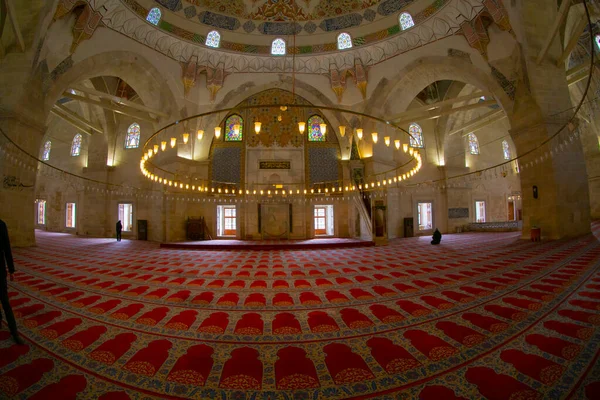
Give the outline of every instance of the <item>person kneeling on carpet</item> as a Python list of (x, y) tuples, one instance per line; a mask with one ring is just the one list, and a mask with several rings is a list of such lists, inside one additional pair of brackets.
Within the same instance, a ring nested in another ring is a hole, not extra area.
[(431, 242), (432, 245), (436, 245), (440, 243), (441, 241), (442, 235), (440, 231), (436, 228), (436, 229), (432, 237), (433, 240)]

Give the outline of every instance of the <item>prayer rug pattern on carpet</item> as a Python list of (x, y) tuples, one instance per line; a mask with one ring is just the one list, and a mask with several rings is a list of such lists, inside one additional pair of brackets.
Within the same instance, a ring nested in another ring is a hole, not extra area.
[[(79, 399), (289, 399), (356, 398), (487, 399), (600, 398), (600, 242), (592, 235), (572, 240), (536, 243), (518, 239), (519, 233), (445, 235), (440, 246), (430, 246), (428, 237), (393, 240), (388, 246), (350, 249), (268, 251), (192, 251), (159, 249), (156, 243), (79, 238), (63, 234), (37, 232), (38, 247), (14, 250), (18, 271), (15, 282), (9, 283), (9, 296), (26, 346), (15, 346), (4, 325), (0, 331), (0, 398)], [(600, 224), (593, 225), (597, 237), (600, 232)]]

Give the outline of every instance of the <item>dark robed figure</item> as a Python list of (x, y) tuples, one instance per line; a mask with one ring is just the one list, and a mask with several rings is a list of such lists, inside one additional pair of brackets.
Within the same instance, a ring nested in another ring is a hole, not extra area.
[(121, 241), (122, 224), (120, 220), (116, 223), (116, 227), (117, 241)]
[[(14, 274), (15, 270), (7, 227), (4, 221), (0, 220), (0, 263), (1, 267), (0, 274), (0, 299), (5, 316), (8, 323), (9, 329), (16, 343), (23, 344), (22, 340), (18, 334), (16, 323), (8, 298), (8, 289), (7, 280), (8, 276), (7, 271), (7, 266), (10, 276), (10, 280), (14, 281)], [(2, 320), (1, 315), (0, 316), (0, 325)]]
[(442, 236), (441, 232), (437, 229), (436, 229), (432, 237), (433, 240), (431, 242), (432, 245), (436, 245), (440, 243), (441, 241)]

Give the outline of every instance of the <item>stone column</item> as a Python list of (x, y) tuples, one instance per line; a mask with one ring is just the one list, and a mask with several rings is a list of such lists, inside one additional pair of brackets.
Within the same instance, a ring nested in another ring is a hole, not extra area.
[[(0, 141), (3, 151), (0, 155), (0, 178), (3, 182), (0, 186), (0, 219), (4, 220), (8, 227), (12, 247), (35, 246), (34, 230), (35, 226), (35, 187), (37, 162), (12, 144), (0, 133)], [(0, 118), (0, 129), (18, 146), (29, 154), (38, 156), (41, 140), (46, 129), (26, 116), (14, 113), (1, 113)]]
[[(564, 65), (557, 66), (557, 60), (562, 52), (560, 34), (557, 35), (544, 60), (538, 65), (536, 60), (551, 29), (558, 11), (556, 2), (549, 0), (529, 0), (520, 3), (518, 11), (521, 19), (522, 33), (519, 38), (522, 49), (522, 76), (518, 84), (515, 96), (514, 112), (511, 116), (511, 134), (519, 155), (524, 154), (555, 133), (572, 116), (572, 106), (566, 79)], [(521, 183), (523, 195), (523, 237), (528, 239), (532, 225), (541, 227), (542, 237), (550, 239), (579, 236), (590, 232), (590, 210), (587, 174), (581, 142), (577, 141), (565, 151), (556, 153), (551, 157), (542, 159), (549, 148), (544, 149), (520, 160), (521, 166), (533, 162), (532, 166), (524, 168), (521, 173)], [(534, 198), (533, 186), (537, 186), (537, 198)]]

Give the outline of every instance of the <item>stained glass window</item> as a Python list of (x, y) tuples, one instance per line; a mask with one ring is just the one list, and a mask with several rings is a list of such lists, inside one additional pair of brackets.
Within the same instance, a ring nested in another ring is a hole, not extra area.
[(151, 23), (157, 26), (161, 18), (161, 13), (160, 9), (155, 7), (150, 10), (147, 16), (146, 20)]
[(286, 53), (286, 44), (284, 40), (280, 38), (278, 38), (272, 41), (271, 54), (274, 55), (285, 55)]
[(325, 123), (323, 119), (317, 115), (312, 115), (308, 120), (308, 140), (316, 142), (322, 142), (326, 141), (326, 134), (323, 134), (321, 131), (320, 125)]
[(42, 158), (44, 161), (48, 161), (50, 159), (51, 145), (51, 141), (47, 141), (44, 146), (44, 149)]
[(468, 142), (469, 146), (470, 154), (474, 155), (478, 155), (480, 153), (478, 140), (475, 134), (469, 132), (468, 137)]
[(599, 51), (600, 51), (600, 34), (597, 34), (595, 37), (595, 42), (597, 46)]
[(414, 22), (410, 14), (406, 13), (402, 13), (399, 18), (399, 22), (402, 30), (406, 30), (414, 26)]
[(418, 124), (414, 123), (413, 123), (409, 125), (410, 141), (410, 146), (414, 148), (423, 148), (424, 146), (423, 136), (422, 129)]
[(338, 50), (342, 50), (347, 49), (352, 47), (352, 41), (351, 36), (347, 33), (340, 33), (342, 34), (338, 35), (337, 42)]
[(510, 160), (511, 158), (509, 145), (507, 141), (505, 139), (503, 142), (502, 140), (503, 155), (505, 160)]
[(206, 38), (205, 45), (210, 47), (217, 48), (219, 47), (220, 43), (220, 34), (216, 31), (210, 31)]
[(126, 149), (137, 148), (139, 147), (140, 135), (140, 128), (139, 124), (135, 123), (134, 123), (128, 128), (126, 137), (125, 146)]
[(71, 152), (71, 156), (79, 156), (80, 154), (81, 147), (82, 141), (82, 135), (80, 134), (76, 134), (73, 139), (72, 143)]
[[(225, 137), (225, 141), (242, 141), (243, 137), (243, 118), (239, 115), (235, 114), (230, 116), (226, 119), (225, 126), (226, 132)], [(239, 130), (237, 134), (234, 128), (236, 124), (239, 124)]]

